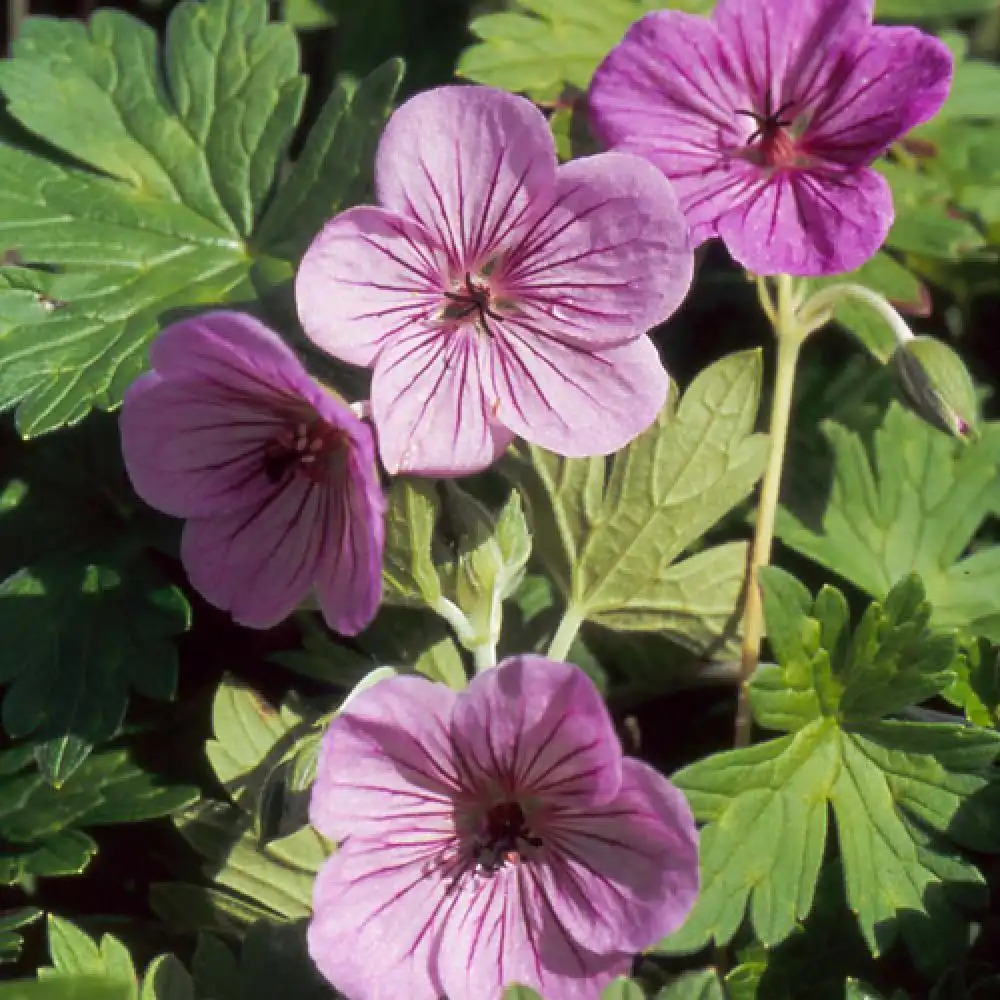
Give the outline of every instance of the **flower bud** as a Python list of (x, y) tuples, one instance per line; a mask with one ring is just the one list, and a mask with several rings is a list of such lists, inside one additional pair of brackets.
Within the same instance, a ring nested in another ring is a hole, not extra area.
[(919, 415), (932, 424), (962, 439), (974, 436), (977, 422), (978, 405), (975, 388), (967, 368), (957, 353), (945, 343), (934, 338), (920, 336), (901, 344), (895, 352), (892, 360), (907, 399)]

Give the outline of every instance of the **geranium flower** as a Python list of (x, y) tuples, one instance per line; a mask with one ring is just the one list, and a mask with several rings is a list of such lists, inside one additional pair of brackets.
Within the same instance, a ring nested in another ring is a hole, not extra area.
[(500, 1000), (506, 984), (519, 983), (536, 989), (548, 1000), (593, 1000), (610, 979), (627, 971), (633, 954), (680, 927), (694, 902), (698, 889), (697, 833), (684, 795), (647, 764), (623, 756), (602, 698), (585, 674), (573, 665), (522, 655), (479, 674), (462, 693), (414, 676), (392, 677), (363, 692), (332, 722), (323, 742), (310, 810), (311, 823), (341, 846), (318, 873), (308, 938), (310, 953), (324, 975), (351, 1000), (382, 1000), (403, 991), (410, 1000)]
[(126, 467), (136, 491), (149, 504), (173, 516), (186, 518), (180, 554), (193, 586), (211, 603), (230, 612), (239, 623), (259, 627), (271, 626), (287, 616), (314, 587), (326, 623), (342, 633), (355, 634), (371, 621), (380, 601), (384, 500), (376, 474), (372, 433), (345, 405), (313, 381), (280, 338), (251, 316), (219, 310), (171, 325), (158, 336), (150, 351), (152, 370), (138, 378), (127, 391), (120, 419)]
[(872, 0), (719, 0), (711, 20), (674, 11), (655, 11), (638, 20), (600, 66), (590, 86), (589, 105), (595, 129), (612, 147), (645, 156), (673, 181), (697, 243), (718, 235), (738, 262), (757, 274), (823, 275), (853, 270), (880, 247), (893, 219), (891, 192), (884, 178), (869, 166), (897, 137), (936, 114), (949, 90), (952, 62), (945, 44), (913, 28), (872, 26)]
[(652, 343), (642, 335), (673, 312), (689, 288), (693, 266), (686, 225), (669, 184), (641, 158), (607, 153), (557, 166), (553, 140), (543, 116), (529, 101), (491, 88), (460, 86), (430, 90), (407, 101), (390, 119), (378, 148), (374, 175), (380, 207), (355, 207), (331, 219), (305, 254), (295, 282), (299, 313), (306, 332), (319, 346), (347, 362), (373, 368), (371, 402), (382, 458), (389, 471), (447, 475), (468, 473), (488, 466), (517, 435), (565, 455), (603, 454), (615, 450), (646, 428), (664, 403), (668, 380)]

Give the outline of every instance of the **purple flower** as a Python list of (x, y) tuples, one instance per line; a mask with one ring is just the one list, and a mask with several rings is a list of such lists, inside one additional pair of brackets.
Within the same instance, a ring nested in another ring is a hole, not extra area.
[(431, 90), (409, 100), (391, 117), (379, 145), (374, 176), (380, 207), (355, 207), (331, 219), (304, 256), (295, 284), (299, 313), (306, 332), (319, 346), (347, 362), (373, 368), (371, 402), (382, 458), (389, 470), (456, 476), (487, 467), (517, 435), (567, 456), (602, 454), (617, 449), (648, 426), (664, 402), (668, 380), (646, 331), (672, 314), (689, 287), (693, 267), (686, 226), (669, 184), (643, 160), (613, 152), (559, 166), (545, 118), (529, 101), (491, 88), (460, 86)]
[(309, 937), (309, 952), (325, 976), (351, 1000), (382, 1000), (402, 992), (413, 1000), (499, 1000), (507, 984), (531, 985), (548, 1000), (594, 1000), (605, 983), (628, 969), (633, 954), (680, 927), (698, 891), (697, 833), (684, 795), (647, 764), (623, 757), (604, 703), (589, 679), (576, 666), (523, 655), (478, 675), (462, 693), (411, 675), (384, 680), (360, 695), (332, 723), (323, 743), (310, 814), (314, 826), (342, 845), (318, 874)]
[(186, 521), (180, 554), (193, 586), (211, 603), (228, 611), (242, 624), (265, 628), (282, 620), (314, 588), (326, 622), (341, 633), (356, 634), (372, 620), (380, 601), (384, 500), (377, 477), (371, 431), (340, 401), (313, 381), (281, 339), (251, 316), (219, 310), (171, 325), (160, 334), (150, 351), (152, 370), (136, 380), (126, 393), (120, 422), (126, 467), (138, 494), (154, 507)]
[(711, 20), (673, 11), (654, 11), (638, 21), (599, 67), (590, 88), (589, 103), (596, 130), (613, 147), (645, 156), (673, 181), (697, 242), (720, 236), (736, 260), (756, 274), (830, 275), (857, 268), (879, 248), (893, 220), (892, 198), (885, 179), (868, 166), (907, 130), (933, 116), (946, 98), (951, 78), (951, 55), (941, 41), (908, 27), (872, 27), (872, 0), (719, 0)]

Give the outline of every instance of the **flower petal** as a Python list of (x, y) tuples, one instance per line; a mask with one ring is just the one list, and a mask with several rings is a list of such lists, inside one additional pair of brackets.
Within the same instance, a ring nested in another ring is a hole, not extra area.
[(770, 94), (772, 111), (789, 102), (810, 105), (826, 84), (827, 75), (837, 60), (831, 49), (842, 45), (846, 48), (854, 46), (872, 22), (873, 0), (796, 0), (795, 4), (783, 0), (719, 0), (713, 12), (713, 23), (737, 57), (748, 91), (759, 100)]
[(279, 409), (288, 404), (282, 396), (260, 393), (252, 396), (205, 378), (164, 379), (157, 371), (139, 377), (126, 391), (120, 422), (123, 453), (129, 476), (137, 493), (149, 504), (175, 517), (200, 517), (225, 514), (263, 503), (275, 489), (262, 473), (264, 446), (288, 422)]
[(299, 317), (307, 334), (318, 346), (346, 362), (363, 366), (371, 365), (384, 339), (426, 323), (440, 308), (447, 267), (446, 257), (428, 233), (413, 220), (379, 208), (360, 206), (335, 216), (316, 237), (303, 257), (296, 277), (295, 292)]
[(590, 679), (576, 666), (532, 655), (509, 658), (497, 667), (477, 675), (457, 701), (451, 726), (456, 755), (470, 787), (503, 788), (513, 793), (541, 797), (548, 804), (585, 805), (609, 801), (618, 793), (621, 777), (621, 749), (603, 700)]
[(260, 504), (217, 517), (192, 519), (186, 523), (182, 537), (181, 558), (193, 586), (212, 604), (231, 613), (236, 622), (258, 628), (272, 627), (288, 615), (309, 592), (319, 566), (339, 540), (329, 538), (329, 504), (339, 502), (327, 496), (326, 488), (314, 485), (302, 477), (295, 477), (275, 487), (270, 497)]
[(807, 134), (807, 146), (814, 155), (845, 164), (867, 164), (886, 150), (891, 143), (913, 127), (930, 119), (940, 108), (948, 95), (952, 74), (952, 55), (943, 42), (916, 29), (903, 27), (876, 27), (866, 33), (862, 41), (840, 61), (815, 112)]
[(828, 275), (852, 271), (872, 256), (882, 244), (893, 219), (892, 195), (884, 178), (869, 167), (850, 171), (802, 171), (777, 173), (770, 181), (764, 180), (743, 204), (736, 206), (719, 220), (718, 231), (734, 258), (747, 269), (758, 274)]
[(696, 825), (683, 793), (650, 766), (633, 759), (624, 759), (620, 793), (610, 804), (558, 811), (536, 829), (546, 846), (544, 860), (531, 864), (541, 893), (549, 900), (560, 928), (582, 947), (597, 951), (640, 951), (680, 927), (697, 898), (699, 879)]
[(686, 295), (691, 283), (693, 264), (687, 225), (670, 184), (656, 168), (639, 157), (608, 152), (575, 161), (559, 167), (554, 200), (548, 210), (517, 231), (515, 247), (497, 268), (503, 296), (513, 299), (525, 322), (571, 343), (609, 347), (632, 340), (673, 313)]
[(342, 495), (332, 504), (328, 498), (330, 509), (324, 518), (331, 541), (331, 556), (318, 566), (315, 586), (324, 618), (331, 627), (343, 635), (356, 635), (372, 621), (380, 603), (382, 591), (382, 555), (384, 543), (384, 517), (386, 502), (374, 471), (373, 445), (368, 431), (369, 445), (363, 454), (352, 451), (347, 460), (349, 468)]
[(485, 362), (481, 334), (467, 326), (397, 337), (387, 344), (377, 358), (372, 385), (372, 411), (379, 434), (379, 447), (383, 462), (391, 475), (405, 472), (442, 476), (464, 475), (486, 468), (503, 452), (514, 436), (493, 419), (483, 388)]
[(547, 1000), (594, 1000), (613, 977), (627, 973), (633, 956), (619, 952), (595, 954), (585, 949), (563, 927), (549, 900), (543, 896), (528, 864), (508, 866), (462, 894), (462, 904), (451, 909), (442, 927), (437, 967), (445, 992), (453, 999), (502, 1000), (506, 987), (516, 983), (531, 987)]
[(646, 15), (631, 26), (622, 42), (608, 54), (597, 70), (590, 85), (588, 104), (595, 130), (611, 147), (627, 148), (642, 155), (655, 152), (662, 170), (670, 175), (700, 172), (719, 162), (724, 149), (737, 147), (745, 140), (734, 108), (747, 106), (752, 97), (735, 54), (708, 18), (662, 9)]
[(556, 156), (552, 137), (542, 113), (528, 100), (493, 88), (474, 86), (447, 86), (424, 92), (408, 100), (391, 116), (378, 147), (375, 170), (377, 197), (386, 208), (417, 220), (437, 241), (457, 274), (483, 261), (488, 251), (501, 243), (515, 225), (529, 217), (538, 198), (549, 198), (555, 180)]
[(607, 455), (629, 442), (651, 424), (665, 402), (669, 379), (653, 343), (647, 336), (621, 346), (593, 352), (549, 337), (543, 331), (518, 323), (505, 323), (502, 335), (497, 337), (490, 355), (490, 380), (492, 395), (499, 401), (495, 418), (524, 439), (566, 456)]
[(439, 1000), (444, 991), (435, 975), (432, 959), (438, 947), (437, 926), (443, 913), (459, 899), (457, 893), (449, 897), (448, 882), (432, 875), (435, 858), (445, 846), (434, 838), (403, 834), (374, 841), (352, 839), (328, 860), (318, 874), (314, 890), (314, 915), (308, 929), (309, 954), (325, 977), (350, 1000), (390, 1000), (400, 995), (401, 984), (405, 984), (405, 996), (414, 1000)]
[(463, 787), (455, 767), (450, 730), (452, 713), (457, 696), (451, 689), (416, 676), (391, 677), (358, 694), (331, 722), (323, 741), (310, 806), (310, 820), (322, 834), (333, 840), (401, 827), (446, 835), (454, 831), (453, 799)]
[(285, 389), (297, 393), (301, 382), (308, 379), (298, 358), (279, 336), (250, 314), (226, 310), (215, 310), (173, 324), (162, 331), (150, 348), (150, 366), (161, 375), (172, 378), (192, 377), (210, 379), (252, 397), (258, 393), (271, 394)]
[(312, 384), (294, 353), (275, 334), (251, 316), (223, 310), (211, 312), (168, 326), (155, 340), (149, 353), (153, 370), (140, 377), (126, 391), (120, 424), (123, 450), (129, 475), (139, 495), (153, 506), (177, 517), (218, 515), (264, 502), (274, 489), (262, 472), (262, 448), (285, 423)]

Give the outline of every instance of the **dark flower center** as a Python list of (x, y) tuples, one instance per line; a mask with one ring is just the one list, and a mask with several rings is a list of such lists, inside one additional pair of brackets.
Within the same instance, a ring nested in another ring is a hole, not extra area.
[(480, 831), (472, 846), (473, 859), (482, 873), (492, 874), (509, 864), (518, 864), (523, 858), (531, 856), (532, 851), (542, 847), (542, 840), (531, 832), (521, 805), (514, 801), (504, 801), (492, 806), (483, 818)]
[(441, 319), (460, 322), (471, 320), (483, 332), (487, 334), (491, 333), (487, 319), (500, 320), (502, 316), (494, 310), (494, 297), (490, 285), (466, 271), (463, 282), (443, 293), (447, 303), (442, 310)]
[(736, 109), (736, 114), (751, 118), (756, 125), (755, 130), (747, 137), (745, 157), (758, 165), (777, 169), (802, 165), (804, 160), (795, 138), (788, 130), (794, 123), (794, 117), (785, 117), (797, 105), (794, 100), (787, 101), (777, 108), (773, 108), (772, 93), (767, 90), (763, 110)]
[(270, 483), (277, 484), (296, 474), (301, 475), (316, 485), (329, 477), (332, 466), (346, 451), (346, 437), (343, 431), (330, 425), (317, 417), (310, 421), (302, 420), (282, 428), (275, 437), (265, 445), (263, 457), (263, 470)]

